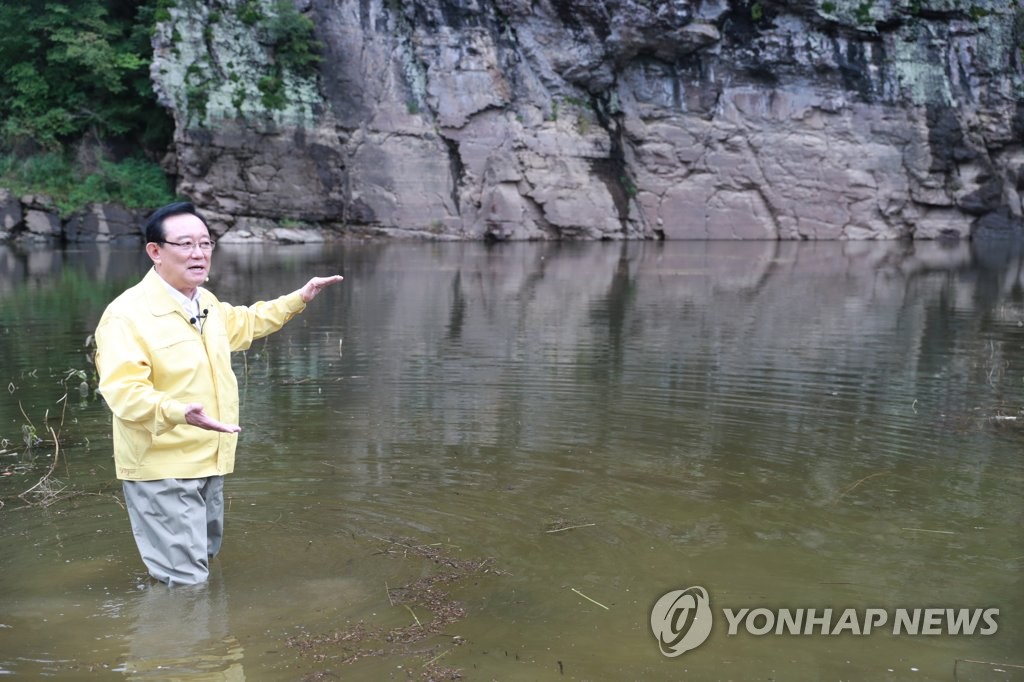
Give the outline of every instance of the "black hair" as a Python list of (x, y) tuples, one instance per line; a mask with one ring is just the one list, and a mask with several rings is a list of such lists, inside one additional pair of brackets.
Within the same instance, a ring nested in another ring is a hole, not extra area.
[(142, 228), (147, 243), (163, 243), (165, 239), (164, 221), (168, 218), (176, 215), (189, 214), (193, 215), (200, 219), (209, 232), (209, 226), (205, 219), (198, 211), (192, 202), (185, 202), (171, 203), (155, 210), (146, 220)]

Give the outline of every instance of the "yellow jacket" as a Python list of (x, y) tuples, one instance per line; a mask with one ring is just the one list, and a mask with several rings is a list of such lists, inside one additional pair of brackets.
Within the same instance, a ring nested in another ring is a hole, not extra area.
[(196, 478), (232, 473), (238, 435), (207, 431), (187, 424), (184, 417), (186, 403), (201, 402), (208, 416), (226, 423), (239, 423), (238, 383), (231, 367), (230, 352), (247, 349), (253, 341), (276, 331), (307, 307), (297, 292), (246, 307), (222, 303), (210, 292), (200, 287), (200, 308), (209, 310), (200, 332), (188, 319), (180, 304), (171, 296), (155, 271), (151, 269), (140, 283), (128, 289), (110, 303), (99, 322), (95, 335), (99, 390), (113, 413), (113, 444), (117, 478), (127, 480), (153, 480), (167, 478)]

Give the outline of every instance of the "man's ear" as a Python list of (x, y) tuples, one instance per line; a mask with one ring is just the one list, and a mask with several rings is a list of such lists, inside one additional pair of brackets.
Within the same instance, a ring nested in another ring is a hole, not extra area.
[(159, 244), (152, 242), (146, 242), (146, 252), (154, 264), (159, 263)]

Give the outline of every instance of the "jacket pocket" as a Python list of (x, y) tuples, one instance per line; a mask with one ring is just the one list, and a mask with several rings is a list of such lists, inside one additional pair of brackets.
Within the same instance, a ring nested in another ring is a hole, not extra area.
[(169, 393), (172, 398), (184, 402), (190, 401), (190, 393), (200, 386), (207, 384), (210, 370), (206, 352), (198, 334), (188, 330), (192, 335), (175, 334), (161, 339), (159, 344), (151, 347), (152, 361), (151, 369), (153, 385), (156, 390)]

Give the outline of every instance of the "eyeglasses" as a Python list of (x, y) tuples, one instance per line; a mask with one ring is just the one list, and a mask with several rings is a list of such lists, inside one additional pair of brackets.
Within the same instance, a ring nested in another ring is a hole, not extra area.
[(209, 253), (213, 251), (216, 244), (210, 240), (204, 240), (197, 243), (190, 240), (181, 242), (168, 241), (164, 240), (161, 244), (171, 245), (175, 247), (183, 253), (189, 254), (198, 246), (201, 251), (205, 253)]

